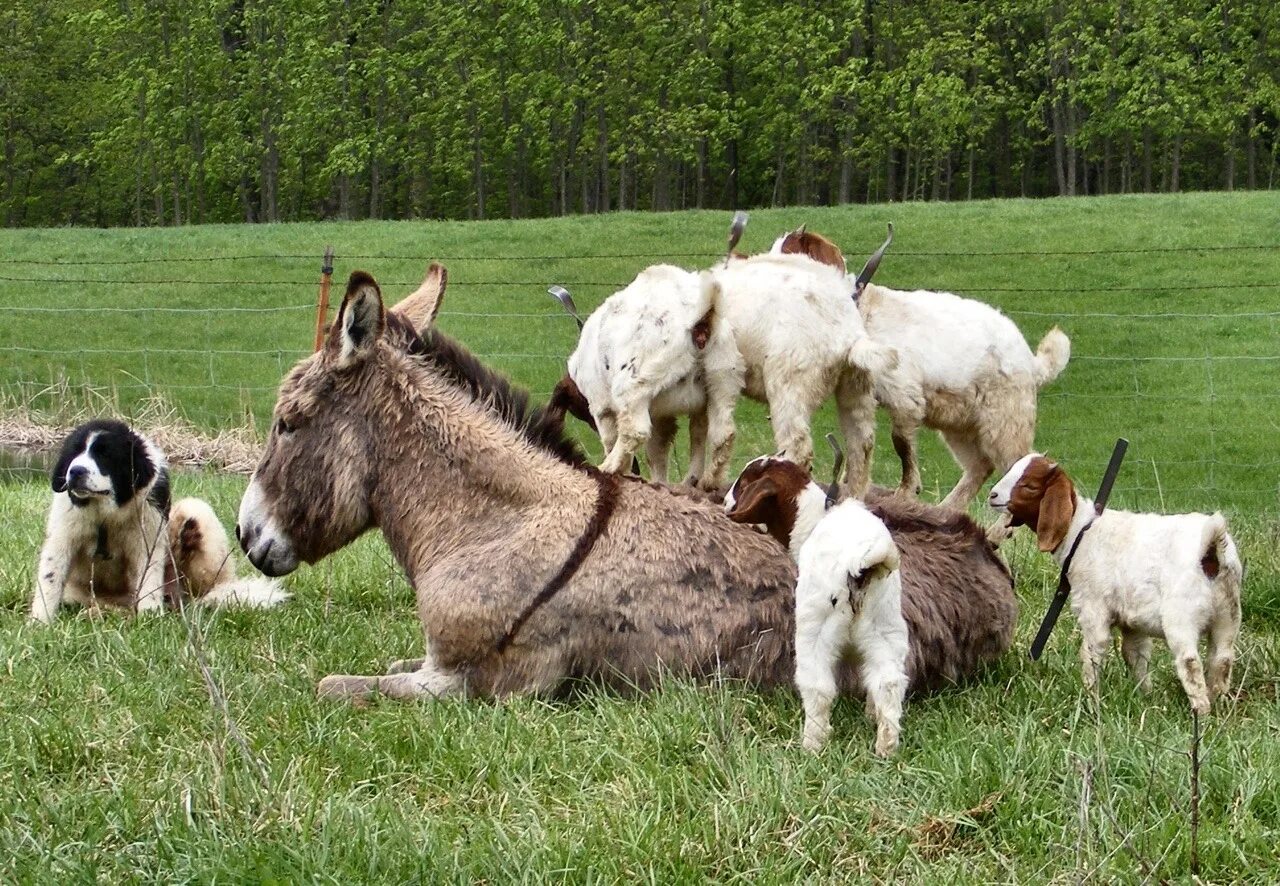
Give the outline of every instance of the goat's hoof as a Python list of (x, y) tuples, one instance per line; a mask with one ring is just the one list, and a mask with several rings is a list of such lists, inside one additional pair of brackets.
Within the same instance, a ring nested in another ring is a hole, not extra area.
[(385, 673), (389, 676), (398, 674), (414, 672), (420, 670), (425, 660), (424, 658), (409, 658), (396, 660), (390, 663)]
[(874, 752), (877, 757), (886, 758), (893, 755), (898, 746), (898, 736), (893, 736), (892, 738), (884, 737), (878, 737), (875, 745)]
[(343, 675), (329, 675), (322, 679), (317, 686), (317, 699), (355, 701), (366, 700), (377, 694), (378, 684), (378, 678), (371, 676)]

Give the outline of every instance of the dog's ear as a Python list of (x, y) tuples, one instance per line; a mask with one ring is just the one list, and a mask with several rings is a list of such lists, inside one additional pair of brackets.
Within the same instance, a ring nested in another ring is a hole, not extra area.
[(58, 493), (67, 492), (67, 474), (70, 468), (70, 464), (79, 453), (83, 444), (83, 435), (78, 432), (74, 432), (64, 440), (57, 460), (51, 474), (51, 485), (53, 492)]
[(156, 476), (156, 467), (153, 463), (144, 440), (134, 432), (129, 431), (130, 474), (132, 490), (136, 492), (148, 486)]

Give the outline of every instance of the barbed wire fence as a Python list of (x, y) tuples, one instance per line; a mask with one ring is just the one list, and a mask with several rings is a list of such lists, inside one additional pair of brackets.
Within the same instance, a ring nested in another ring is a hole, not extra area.
[[(1101, 284), (1017, 285), (1020, 264), (1206, 254), (1243, 264), (1280, 250), (1280, 244), (1250, 243), (1096, 250), (894, 251), (899, 270), (916, 262), (993, 259), (1006, 264), (1004, 272), (954, 287), (930, 280), (921, 284), (995, 303), (1022, 328), (1033, 348), (1040, 332), (1056, 322), (1073, 340), (1073, 355), (1064, 376), (1041, 392), (1039, 445), (1067, 459), (1077, 477), (1099, 476), (1110, 440), (1123, 433), (1136, 444), (1119, 501), (1274, 510), (1280, 495), (1280, 459), (1269, 442), (1279, 424), (1280, 280), (1262, 277), (1222, 283), (1202, 276), (1165, 284), (1122, 280)], [(155, 256), (95, 260), (0, 258), (0, 403), (9, 417), (23, 412), (36, 424), (58, 414), (66, 398), (98, 403), (130, 415), (142, 401), (161, 398), (202, 429), (261, 427), (281, 376), (311, 350), (322, 248), (314, 252)], [(577, 330), (545, 292), (548, 284), (564, 284), (589, 311), (646, 265), (662, 262), (705, 268), (721, 257), (716, 251), (468, 255), (344, 254), (338, 249), (339, 276), (358, 265), (374, 269), (390, 302), (416, 287), (421, 279), (400, 271), (440, 261), (450, 267), (450, 283), (440, 323), (482, 358), (512, 375), (538, 399), (546, 399), (573, 346)], [(879, 478), (896, 481), (896, 459), (880, 454)], [(12, 454), (0, 454), (0, 473), (30, 466)], [(1204, 297), (1191, 308), (1179, 297), (1189, 292)], [(952, 467), (935, 441), (933, 461)], [(225, 271), (254, 265), (246, 278)], [(566, 277), (548, 269), (574, 268)]]

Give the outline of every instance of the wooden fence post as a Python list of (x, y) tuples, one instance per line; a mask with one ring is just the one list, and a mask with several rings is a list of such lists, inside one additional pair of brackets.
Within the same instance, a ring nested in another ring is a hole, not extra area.
[(333, 266), (334, 251), (332, 246), (327, 246), (324, 255), (317, 306), (317, 311), (313, 351), (319, 351), (324, 341), (329, 303), (329, 295)]

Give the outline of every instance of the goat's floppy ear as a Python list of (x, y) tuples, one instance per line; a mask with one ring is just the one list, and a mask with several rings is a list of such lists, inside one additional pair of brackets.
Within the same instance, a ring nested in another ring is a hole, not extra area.
[(447, 269), (437, 262), (432, 262), (428, 268), (424, 280), (414, 292), (399, 302), (392, 310), (411, 323), (415, 331), (421, 335), (434, 321), (442, 305), (447, 281)]
[(365, 271), (354, 271), (349, 279), (347, 291), (326, 344), (325, 353), (340, 367), (351, 366), (367, 357), (385, 330), (386, 320), (380, 289), (372, 276)]
[(736, 498), (733, 509), (726, 514), (734, 522), (750, 524), (764, 523), (767, 512), (774, 506), (779, 490), (774, 480), (766, 476), (749, 486)]
[(1074, 487), (1065, 472), (1059, 466), (1054, 466), (1044, 491), (1040, 505), (1036, 528), (1039, 550), (1043, 552), (1050, 552), (1058, 548), (1066, 537), (1075, 512), (1075, 500)]

